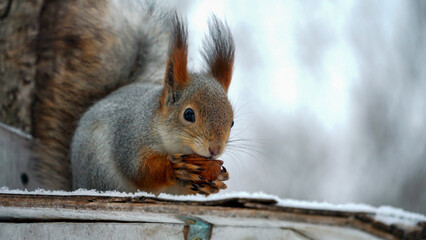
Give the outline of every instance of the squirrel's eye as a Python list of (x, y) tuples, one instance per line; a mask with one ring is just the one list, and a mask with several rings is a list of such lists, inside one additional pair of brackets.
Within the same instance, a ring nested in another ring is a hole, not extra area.
[(231, 129), (234, 125), (234, 121), (232, 121), (231, 125)]
[(195, 123), (195, 114), (193, 110), (194, 109), (188, 108), (184, 111), (184, 116), (185, 120), (186, 120), (193, 123), (194, 121)]

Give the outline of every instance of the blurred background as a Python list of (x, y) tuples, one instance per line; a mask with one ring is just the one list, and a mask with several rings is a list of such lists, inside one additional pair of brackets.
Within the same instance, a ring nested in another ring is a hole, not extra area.
[(235, 123), (227, 152), (223, 157), (225, 165), (231, 174), (228, 191), (266, 192), (284, 198), (323, 201), (334, 203), (367, 203), (375, 206), (390, 205), (426, 214), (426, 1), (407, 1), (403, 0), (373, 1), (367, 0), (345, 1), (193, 1), (179, 1), (178, 6), (187, 16), (189, 24), (191, 68), (198, 70), (200, 57), (201, 39), (207, 31), (207, 20), (212, 12), (227, 20), (233, 32), (236, 44), (236, 58), (234, 75), (229, 94), (236, 112)]

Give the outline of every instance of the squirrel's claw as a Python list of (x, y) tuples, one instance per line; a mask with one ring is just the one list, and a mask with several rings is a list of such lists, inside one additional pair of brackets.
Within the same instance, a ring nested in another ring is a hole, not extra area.
[(198, 174), (181, 169), (177, 169), (176, 171), (175, 169), (176, 178), (180, 179), (178, 180), (191, 181), (199, 181), (206, 180), (203, 177)]
[(217, 180), (213, 181), (211, 181), (210, 184), (212, 187), (215, 187), (219, 189), (226, 189), (227, 187), (227, 185), (221, 181)]
[(188, 172), (196, 173), (203, 170), (203, 169), (198, 166), (197, 165), (185, 162), (178, 162), (173, 164), (173, 168), (175, 171), (175, 172), (180, 170)]
[(181, 162), (185, 161), (184, 160), (184, 155), (182, 154), (175, 154), (171, 156), (169, 156), (169, 161), (173, 164)]
[[(194, 194), (197, 193), (202, 194), (208, 196), (209, 194), (213, 194), (218, 192), (221, 190), (218, 187), (213, 185), (206, 182), (196, 182), (198, 183), (193, 183), (190, 188), (191, 190)], [(227, 186), (223, 183), (220, 184), (225, 185), (225, 189), (226, 187)]]
[(223, 165), (220, 173), (217, 179), (217, 180), (222, 181), (230, 180), (229, 179), (229, 174), (224, 166)]

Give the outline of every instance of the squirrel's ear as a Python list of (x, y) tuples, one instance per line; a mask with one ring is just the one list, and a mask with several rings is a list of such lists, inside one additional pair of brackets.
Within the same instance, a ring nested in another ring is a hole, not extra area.
[(176, 12), (172, 17), (173, 28), (172, 33), (170, 45), (168, 62), (167, 62), (162, 100), (163, 105), (168, 99), (170, 99), (175, 102), (176, 98), (176, 91), (182, 90), (189, 80), (189, 75), (187, 69), (187, 57), (188, 53), (187, 34), (187, 30), (186, 23), (180, 19)]
[(233, 38), (228, 25), (219, 20), (214, 14), (209, 21), (209, 35), (205, 38), (203, 56), (213, 77), (224, 87), (225, 91), (227, 91), (229, 87), (231, 81), (233, 69), (235, 50)]

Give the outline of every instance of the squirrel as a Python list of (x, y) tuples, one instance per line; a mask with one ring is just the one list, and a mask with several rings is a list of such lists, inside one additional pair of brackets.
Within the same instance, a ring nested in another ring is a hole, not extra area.
[(231, 81), (235, 52), (234, 42), (228, 25), (213, 15), (209, 21), (209, 34), (205, 40), (202, 54), (206, 66), (199, 72), (187, 71), (188, 33), (186, 22), (174, 11), (142, 0), (103, 0), (99, 1), (81, 0), (63, 1), (51, 1), (42, 10), (38, 43), (38, 67), (35, 99), (33, 107), (33, 135), (37, 141), (33, 147), (37, 155), (34, 162), (34, 167), (46, 188), (67, 190), (78, 189), (114, 190), (132, 192), (139, 190), (156, 193), (189, 194), (210, 194), (226, 188), (224, 181), (229, 179), (229, 173), (222, 167), (216, 179), (208, 180), (203, 177), (203, 167), (186, 160), (189, 155), (198, 160), (214, 161), (224, 152), (233, 124), (233, 109), (226, 95)]

